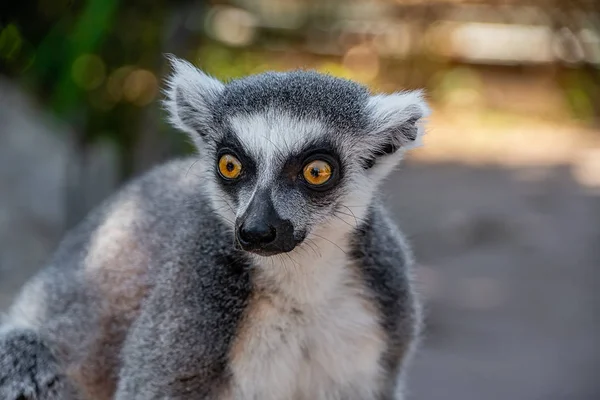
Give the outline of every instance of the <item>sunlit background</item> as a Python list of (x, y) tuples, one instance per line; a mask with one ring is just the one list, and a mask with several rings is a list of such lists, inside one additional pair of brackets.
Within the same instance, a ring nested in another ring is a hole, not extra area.
[(416, 280), (426, 304), (427, 330), (409, 375), (409, 400), (600, 400), (600, 101), (600, 2), (596, 0), (443, 1), (293, 0), (218, 1), (114, 0), (40, 0), (36, 1), (4, 1), (0, 9), (0, 310), (6, 307), (19, 286), (45, 262), (64, 232), (124, 181), (167, 158), (191, 151), (183, 135), (166, 126), (160, 104), (162, 78), (168, 69), (163, 53), (172, 53), (188, 59), (216, 77), (227, 79), (270, 69), (309, 68), (358, 80), (381, 92), (425, 87), (434, 111), (423, 148), (414, 152), (386, 186), (385, 198), (415, 248), (418, 264)]

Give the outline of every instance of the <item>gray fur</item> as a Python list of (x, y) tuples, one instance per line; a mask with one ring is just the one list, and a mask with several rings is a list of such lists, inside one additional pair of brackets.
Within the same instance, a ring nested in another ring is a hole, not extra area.
[[(395, 391), (397, 382), (394, 377), (401, 373), (402, 364), (398, 361), (409, 357), (416, 344), (413, 340), (417, 338), (421, 328), (420, 309), (411, 285), (409, 271), (405, 270), (412, 262), (412, 255), (398, 230), (391, 224), (384, 210), (380, 208), (377, 212), (371, 213), (366, 221), (360, 226), (352, 240), (352, 258), (360, 265), (365, 282), (370, 287), (370, 294), (379, 308), (380, 312), (383, 317), (381, 322), (389, 336), (388, 349), (382, 361), (390, 372), (389, 391)], [(405, 268), (396, 268), (400, 264)]]
[(298, 116), (326, 121), (332, 127), (339, 131), (350, 132), (357, 132), (365, 129), (368, 122), (364, 107), (369, 95), (366, 88), (354, 82), (310, 71), (293, 71), (291, 72), (268, 72), (233, 81), (227, 84), (223, 93), (214, 106), (214, 113), (217, 121), (222, 121), (233, 115), (244, 113), (249, 115), (262, 112), (274, 106)]
[[(30, 399), (219, 399), (399, 399), (405, 366), (419, 332), (419, 308), (409, 280), (411, 257), (401, 235), (376, 199), (378, 185), (399, 161), (404, 148), (423, 133), (416, 122), (427, 113), (419, 94), (372, 95), (355, 83), (311, 72), (268, 73), (223, 84), (183, 62), (174, 59), (175, 73), (170, 79), (165, 104), (172, 122), (193, 138), (201, 155), (164, 164), (131, 182), (96, 210), (67, 235), (47, 267), (24, 287), (0, 329), (0, 396), (7, 400)], [(239, 250), (234, 239), (235, 221), (243, 217), (258, 191), (293, 228), (298, 244), (291, 252), (264, 257)], [(325, 151), (338, 169), (335, 182), (327, 191), (317, 192), (305, 187), (299, 177), (307, 155)], [(215, 170), (219, 153), (235, 150), (246, 167), (239, 183), (224, 182)]]

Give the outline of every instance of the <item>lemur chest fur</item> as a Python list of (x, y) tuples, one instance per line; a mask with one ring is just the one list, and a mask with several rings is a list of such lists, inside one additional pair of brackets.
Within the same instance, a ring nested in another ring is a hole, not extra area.
[(289, 276), (278, 279), (257, 279), (256, 290), (252, 297), (231, 354), (234, 379), (233, 399), (374, 399), (381, 382), (380, 360), (385, 348), (384, 334), (379, 324), (376, 308), (365, 296), (365, 289), (350, 267), (341, 263), (337, 265), (316, 265), (303, 271), (300, 267), (288, 270)]

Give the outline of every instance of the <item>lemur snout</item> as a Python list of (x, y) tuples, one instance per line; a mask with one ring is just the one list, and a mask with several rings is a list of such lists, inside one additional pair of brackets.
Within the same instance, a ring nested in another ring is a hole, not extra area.
[(268, 245), (276, 239), (276, 228), (262, 221), (257, 220), (250, 224), (243, 224), (238, 230), (238, 238), (242, 246), (249, 247), (255, 244), (261, 246)]
[(267, 191), (265, 190), (256, 193), (243, 215), (238, 218), (236, 225), (236, 237), (238, 242), (242, 249), (262, 255), (272, 255), (293, 250), (297, 243), (294, 237), (294, 229), (290, 221), (281, 218), (275, 209)]

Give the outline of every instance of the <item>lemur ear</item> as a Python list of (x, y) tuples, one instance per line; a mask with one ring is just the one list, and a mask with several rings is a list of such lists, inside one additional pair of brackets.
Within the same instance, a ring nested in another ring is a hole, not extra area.
[(167, 79), (166, 84), (164, 105), (169, 115), (169, 121), (177, 128), (189, 134), (196, 144), (199, 144), (199, 139), (211, 134), (214, 129), (212, 107), (225, 87), (222, 82), (206, 74), (188, 62), (171, 55), (167, 55), (173, 70), (172, 74)]
[(423, 91), (406, 91), (390, 94), (372, 95), (368, 101), (366, 109), (369, 120), (369, 132), (366, 139), (368, 147), (368, 154), (365, 158), (365, 167), (369, 168), (376, 164), (382, 157), (394, 154), (399, 150), (406, 150), (416, 147), (421, 144), (421, 139), (424, 132), (422, 120), (430, 114), (429, 107), (423, 97)]

